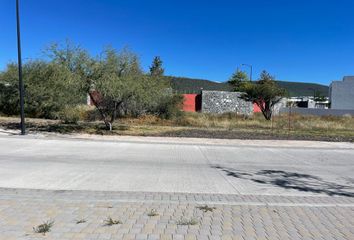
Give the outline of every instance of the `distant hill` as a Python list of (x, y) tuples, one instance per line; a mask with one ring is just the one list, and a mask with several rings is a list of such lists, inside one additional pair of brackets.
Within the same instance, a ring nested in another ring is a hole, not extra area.
[[(169, 81), (171, 85), (173, 90), (177, 91), (179, 93), (199, 93), (203, 90), (228, 91), (232, 91), (232, 87), (226, 82), (221, 82), (221, 83), (208, 80), (187, 78), (183, 77), (178, 77), (166, 76), (165, 78)], [(312, 83), (293, 82), (281, 81), (277, 81), (279, 86), (286, 89), (291, 97), (296, 96), (314, 96), (314, 91), (319, 91), (322, 95), (327, 97), (329, 92), (329, 88), (328, 86)]]
[(222, 83), (210, 81), (211, 80), (196, 79), (181, 77), (166, 77), (170, 82), (173, 89), (179, 93), (200, 93), (201, 90), (207, 90), (228, 91), (232, 91), (232, 87), (227, 83)]
[(281, 87), (286, 89), (291, 97), (298, 96), (312, 96), (314, 95), (314, 91), (318, 92), (322, 95), (326, 97), (330, 96), (329, 95), (329, 88), (328, 86), (314, 83), (292, 82), (282, 81), (277, 81), (278, 85)]

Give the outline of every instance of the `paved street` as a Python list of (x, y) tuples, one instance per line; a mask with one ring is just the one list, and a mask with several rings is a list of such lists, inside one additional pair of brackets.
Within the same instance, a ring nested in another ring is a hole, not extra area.
[[(69, 138), (0, 136), (0, 239), (226, 239), (345, 239), (354, 240), (354, 145), (347, 143), (320, 143), (312, 142), (213, 140), (131, 138), (82, 140)], [(51, 231), (44, 236), (34, 232), (32, 228), (48, 220), (55, 221)], [(104, 226), (104, 221), (109, 216), (122, 222), (113, 226)], [(205, 205), (212, 208), (206, 212), (197, 208)], [(148, 216), (152, 209), (156, 209), (157, 216)], [(85, 219), (84, 223), (76, 224), (79, 219)], [(191, 220), (193, 224), (182, 226)]]
[(324, 148), (315, 145), (311, 147), (302, 146), (290, 147), (275, 143), (271, 146), (264, 147), (255, 144), (239, 146), (231, 144), (218, 144), (182, 143), (139, 141), (108, 141), (65, 139), (58, 139), (7, 137), (0, 137), (0, 187), (7, 188), (20, 188), (58, 190), (136, 191), (151, 192), (215, 193), (222, 194), (320, 195), (354, 196), (354, 149), (353, 144), (348, 144), (341, 148), (336, 145)]

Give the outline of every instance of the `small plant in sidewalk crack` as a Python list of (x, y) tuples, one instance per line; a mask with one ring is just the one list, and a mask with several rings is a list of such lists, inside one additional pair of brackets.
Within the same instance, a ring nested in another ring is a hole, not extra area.
[(80, 220), (76, 220), (76, 224), (80, 224), (85, 223), (88, 221), (85, 219), (78, 219)]
[(190, 219), (182, 218), (176, 222), (178, 226), (179, 225), (196, 225), (200, 222), (197, 219), (193, 218)]
[(148, 213), (147, 215), (150, 217), (158, 216), (159, 214), (156, 209), (151, 209)]
[(208, 211), (212, 212), (217, 208), (215, 207), (210, 207), (207, 205), (203, 205), (205, 206), (198, 206), (197, 208), (202, 211), (205, 212), (210, 212)]
[(110, 217), (109, 217), (105, 220), (104, 221), (104, 226), (111, 226), (119, 224), (121, 224), (123, 223), (119, 220), (115, 220)]
[(37, 227), (33, 227), (33, 231), (36, 233), (40, 233), (44, 235), (49, 232), (50, 232), (52, 227), (53, 227), (54, 223), (54, 221), (47, 221), (42, 224), (38, 225)]

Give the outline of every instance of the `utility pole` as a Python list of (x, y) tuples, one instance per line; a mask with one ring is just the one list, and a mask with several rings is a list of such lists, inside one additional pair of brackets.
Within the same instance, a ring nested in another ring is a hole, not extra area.
[(26, 134), (25, 125), (24, 106), (24, 86), (22, 76), (22, 66), (21, 47), (20, 27), (19, 4), (19, 0), (16, 0), (16, 7), (17, 27), (17, 36), (18, 56), (18, 64), (19, 84), (20, 102), (20, 106), (21, 124), (20, 122), (21, 130), (21, 135), (25, 135)]
[(252, 65), (248, 64), (242, 64), (242, 66), (246, 66), (250, 68), (250, 81), (252, 81), (253, 67)]

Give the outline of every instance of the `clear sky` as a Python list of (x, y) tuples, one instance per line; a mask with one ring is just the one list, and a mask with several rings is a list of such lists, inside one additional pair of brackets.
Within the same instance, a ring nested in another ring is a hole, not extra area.
[[(327, 84), (346, 75), (354, 75), (354, 0), (262, 0), (244, 1), (233, 0), (203, 1), (195, 0), (71, 0), (21, 0), (21, 13), (23, 58), (37, 58), (42, 56), (41, 50), (50, 43), (57, 41), (62, 42), (69, 39), (87, 49), (93, 54), (98, 54), (106, 44), (119, 49), (127, 45), (141, 57), (142, 64), (146, 70), (155, 55), (161, 56), (165, 66), (167, 75), (182, 76), (220, 81), (225, 81), (241, 63), (253, 64), (254, 76), (258, 77), (259, 72), (265, 69), (281, 80), (311, 82)], [(15, 0), (0, 0), (0, 69), (4, 69), (7, 62), (16, 60), (16, 37)]]

